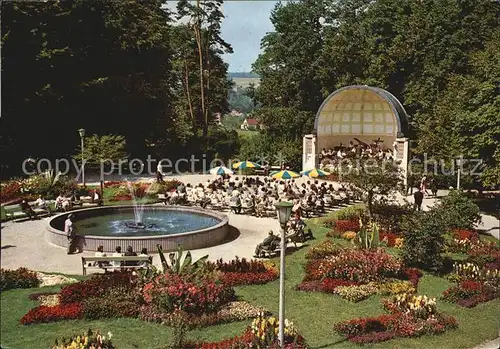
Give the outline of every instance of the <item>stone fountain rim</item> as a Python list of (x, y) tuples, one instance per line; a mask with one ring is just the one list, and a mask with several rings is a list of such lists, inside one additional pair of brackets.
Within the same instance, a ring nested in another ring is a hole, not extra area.
[[(189, 232), (160, 235), (125, 236), (123, 237), (99, 235), (81, 235), (85, 237), (106, 240), (142, 240), (167, 238), (189, 236), (211, 231), (222, 227), (229, 224), (229, 218), (224, 214), (195, 207), (173, 206), (151, 206), (145, 205), (144, 210), (173, 211), (178, 211), (194, 213), (208, 216), (219, 219), (221, 222), (207, 228), (190, 231)], [(116, 205), (114, 206), (104, 206), (80, 209), (70, 211), (58, 214), (51, 218), (47, 223), (47, 230), (52, 233), (66, 236), (65, 232), (56, 228), (52, 224), (53, 222), (67, 216), (72, 213), (78, 221), (78, 215), (82, 213), (96, 211), (94, 212), (111, 211), (125, 209), (133, 211), (134, 207), (133, 205)]]

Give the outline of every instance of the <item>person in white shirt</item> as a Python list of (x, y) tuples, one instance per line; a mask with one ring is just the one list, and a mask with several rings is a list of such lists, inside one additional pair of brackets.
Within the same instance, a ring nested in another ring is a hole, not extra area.
[(35, 203), (37, 207), (41, 208), (46, 210), (49, 214), (50, 215), (52, 214), (51, 210), (49, 206), (43, 197), (40, 195), (38, 199), (37, 199)]
[(68, 239), (67, 254), (71, 254), (72, 252), (72, 248), (76, 241), (76, 230), (73, 223), (74, 216), (73, 214), (69, 214), (67, 219), (65, 221), (65, 226), (64, 230)]
[(56, 198), (55, 202), (56, 210), (63, 210), (63, 204), (64, 198), (62, 194), (58, 194), (60, 195)]
[[(122, 257), (123, 255), (123, 253), (121, 251), (121, 246), (117, 246), (114, 253), (113, 252), (112, 257)], [(112, 260), (111, 265), (116, 268), (120, 268), (122, 263), (123, 262), (117, 261), (113, 261)]]

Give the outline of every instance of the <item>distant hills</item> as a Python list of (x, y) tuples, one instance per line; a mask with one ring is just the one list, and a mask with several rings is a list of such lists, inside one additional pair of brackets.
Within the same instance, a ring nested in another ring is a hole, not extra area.
[(249, 72), (228, 72), (229, 78), (259, 78), (259, 76), (257, 74)]

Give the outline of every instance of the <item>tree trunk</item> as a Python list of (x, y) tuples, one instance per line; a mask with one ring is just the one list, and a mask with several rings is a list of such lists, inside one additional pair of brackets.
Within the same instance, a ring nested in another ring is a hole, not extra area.
[[(204, 138), (206, 138), (208, 133), (208, 128), (207, 121), (205, 117), (205, 95), (204, 91), (205, 87), (203, 72), (203, 52), (201, 38), (201, 18), (197, 14), (196, 22), (194, 26), (195, 36), (197, 44), (198, 50), (199, 63), (200, 83), (201, 104), (202, 112), (202, 117), (204, 118), (203, 133)], [(198, 11), (200, 8), (200, 0), (197, 0), (197, 5)]]
[(368, 195), (367, 200), (369, 216), (371, 218), (373, 217), (372, 210), (372, 205), (373, 197), (374, 195), (372, 190), (368, 191)]
[(194, 125), (194, 115), (191, 97), (190, 93), (189, 78), (189, 73), (187, 61), (188, 60), (184, 59), (185, 71), (185, 85), (186, 93), (188, 101), (189, 109), (192, 122)]

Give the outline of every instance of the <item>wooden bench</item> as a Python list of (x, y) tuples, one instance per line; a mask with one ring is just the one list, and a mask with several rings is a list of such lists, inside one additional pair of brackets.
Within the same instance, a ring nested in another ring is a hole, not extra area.
[[(15, 222), (21, 221), (25, 219), (30, 218), (29, 217), (26, 213), (22, 211), (20, 203), (15, 205), (2, 206), (4, 213), (7, 220), (12, 220)], [(39, 208), (35, 206), (34, 207), (34, 202), (29, 203), (35, 213), (40, 217), (44, 216), (49, 215), (49, 212), (45, 209)], [(48, 204), (51, 205), (50, 201)]]
[[(122, 269), (120, 270), (129, 269), (138, 269), (149, 268), (152, 264), (153, 256), (122, 256), (120, 257), (81, 257), (82, 261), (82, 269), (83, 275), (87, 275), (87, 269), (102, 270), (103, 269), (106, 273), (108, 269)], [(120, 266), (114, 266), (109, 263), (114, 261), (127, 262), (146, 262), (146, 265), (124, 265), (124, 263)], [(109, 262), (105, 265), (98, 266), (99, 262)]]

